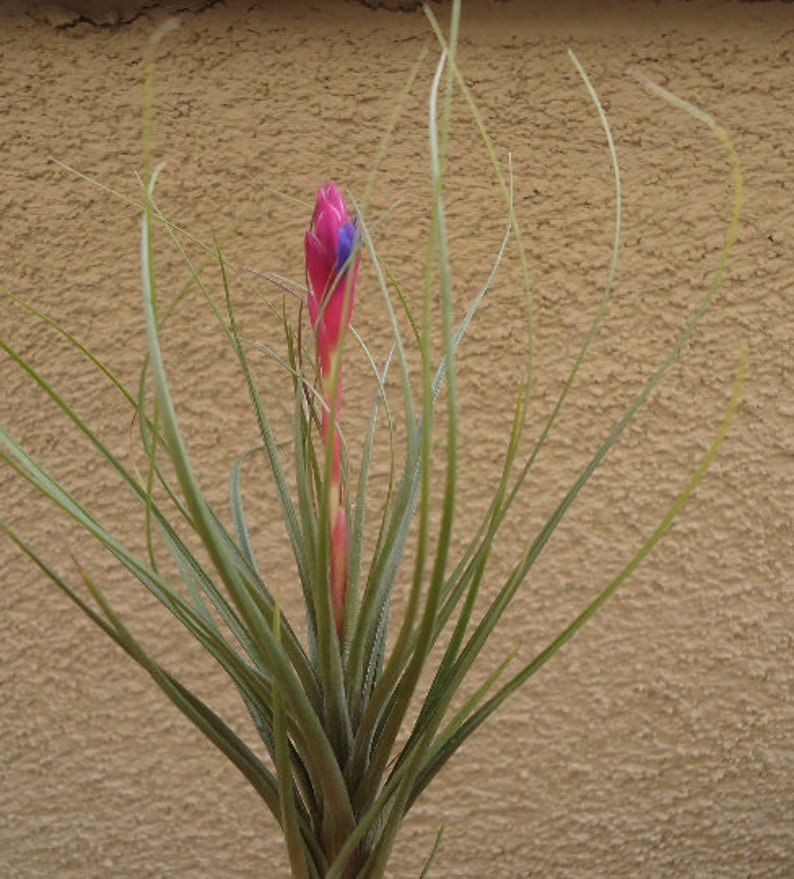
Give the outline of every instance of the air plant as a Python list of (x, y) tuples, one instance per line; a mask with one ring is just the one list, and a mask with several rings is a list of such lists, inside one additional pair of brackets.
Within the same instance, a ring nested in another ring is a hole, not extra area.
[[(679, 339), (562, 497), (544, 525), (528, 539), (509, 575), (485, 590), (491, 548), (566, 400), (606, 308), (617, 264), (620, 229), (620, 175), (610, 129), (593, 87), (577, 59), (570, 54), (600, 117), (612, 159), (617, 204), (612, 262), (599, 308), (536, 444), (526, 458), (520, 452), (530, 398), (531, 363), (518, 392), (499, 479), (475, 534), (458, 556), (451, 554), (459, 472), (456, 355), (512, 240), (522, 268), (528, 318), (532, 308), (527, 257), (509, 184), (456, 61), (460, 1), (454, 4), (449, 39), (429, 14), (441, 48), (428, 105), (432, 221), (421, 307), (415, 310), (381, 263), (363, 208), (352, 220), (340, 190), (330, 181), (321, 185), (305, 236), (306, 302), (311, 333), (300, 327), (300, 309), (284, 318), (284, 360), (288, 365), (292, 434), (288, 464), (250, 362), (256, 351), (240, 337), (231, 292), (232, 266), (215, 246), (206, 247), (218, 264), (224, 290), (217, 300), (200, 270), (186, 257), (194, 283), (213, 305), (247, 390), (259, 435), (258, 448), (244, 452), (233, 471), (229, 501), (231, 530), (198, 481), (180, 426), (160, 341), (162, 320), (154, 268), (155, 234), (163, 230), (178, 244), (182, 232), (161, 215), (154, 199), (157, 172), (144, 171), (140, 261), (148, 346), (138, 393), (129, 390), (103, 365), (93, 360), (124, 396), (138, 426), (147, 468), (142, 474), (119, 458), (30, 362), (2, 338), (0, 346), (80, 431), (143, 507), (151, 532), (158, 532), (181, 578), (166, 577), (150, 533), (147, 537), (148, 557), (134, 553), (6, 430), (0, 427), (0, 458), (74, 520), (152, 594), (221, 666), (253, 719), (250, 731), (237, 731), (144, 649), (87, 570), (77, 564), (82, 587), (73, 586), (21, 535), (6, 523), (3, 531), (36, 566), (153, 678), (165, 694), (244, 775), (281, 826), (295, 879), (375, 879), (384, 875), (399, 827), (416, 800), (465, 741), (600, 608), (656, 545), (705, 474), (728, 430), (741, 388), (742, 358), (726, 415), (709, 448), (660, 522), (627, 564), (545, 649), (516, 669), (505, 659), (477, 688), (456, 698), (476, 661), (569, 507), (687, 344), (716, 293), (736, 237), (741, 198), (741, 173), (730, 141), (710, 117), (650, 82), (645, 85), (707, 125), (723, 143), (733, 170), (736, 199), (727, 239), (711, 283)], [(461, 95), (476, 122), (504, 195), (508, 231), (486, 280), (461, 318), (454, 315), (444, 199), (445, 161), (452, 93)], [(388, 352), (366, 353), (378, 381), (359, 461), (350, 461), (341, 442), (343, 353), (360, 342), (350, 327), (360, 261), (370, 259), (393, 340)], [(304, 599), (305, 621), (291, 621), (263, 577), (242, 503), (241, 465), (252, 451), (265, 457)], [(371, 525), (366, 518), (370, 465), (379, 429), (397, 441), (390, 421), (381, 426), (388, 401), (386, 377), (397, 371), (405, 421), (403, 455), (392, 455), (386, 501)], [(434, 511), (431, 481), (438, 453), (443, 474), (440, 510)], [(441, 327), (442, 353), (434, 363), (430, 340), (434, 320)], [(411, 345), (417, 348), (422, 366), (418, 380), (408, 366)], [(26, 306), (92, 357), (66, 329)], [(395, 591), (404, 598), (400, 616), (389, 614)], [(362, 552), (368, 527), (373, 528), (370, 554)], [(404, 337), (398, 316), (406, 318), (412, 332)], [(446, 411), (442, 420), (435, 409), (441, 397)], [(143, 391), (151, 382), (153, 400)]]

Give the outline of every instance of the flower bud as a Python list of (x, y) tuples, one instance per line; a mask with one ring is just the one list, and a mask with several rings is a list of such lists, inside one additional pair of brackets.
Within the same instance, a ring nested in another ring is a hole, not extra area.
[(355, 253), (358, 237), (355, 220), (350, 220), (342, 195), (333, 183), (328, 182), (318, 190), (312, 222), (305, 236), (305, 249), (308, 284), (308, 304), (311, 323), (316, 335), (316, 344), (322, 375), (328, 375), (340, 338), (349, 325), (352, 312), (356, 279), (361, 255)]

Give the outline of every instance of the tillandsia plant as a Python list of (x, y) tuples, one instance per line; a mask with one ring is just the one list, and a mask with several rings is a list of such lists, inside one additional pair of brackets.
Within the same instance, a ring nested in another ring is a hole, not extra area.
[[(230, 284), (239, 271), (212, 245), (205, 249), (220, 267), (220, 297), (182, 248), (184, 232), (161, 214), (154, 199), (157, 172), (144, 171), (140, 258), (148, 347), (137, 392), (129, 389), (58, 323), (27, 305), (28, 312), (56, 328), (114, 384), (135, 418), (147, 464), (142, 474), (118, 458), (40, 372), (4, 339), (1, 348), (79, 429), (145, 511), (147, 555), (136, 554), (7, 431), (0, 427), (0, 454), (6, 465), (79, 524), (155, 597), (221, 666), (251, 715), (251, 730), (236, 730), (144, 649), (79, 559), (76, 570), (83, 586), (74, 586), (7, 522), (3, 530), (42, 572), (144, 669), (171, 700), (240, 770), (275, 817), (285, 837), (292, 874), (297, 879), (375, 879), (384, 875), (399, 826), (421, 793), (468, 738), (596, 612), (652, 550), (703, 477), (727, 432), (741, 388), (742, 357), (724, 421), (685, 486), (632, 559), (546, 648), (516, 669), (500, 663), (472, 693), (461, 689), (481, 652), (572, 503), (686, 345), (716, 293), (735, 240), (741, 201), (741, 176), (734, 151), (722, 130), (705, 114), (646, 80), (646, 86), (706, 124), (724, 144), (733, 171), (736, 199), (725, 245), (710, 284), (676, 343), (536, 533), (530, 536), (508, 577), (485, 588), (492, 545), (565, 401), (607, 305), (617, 262), (620, 227), (620, 177), (608, 123), (590, 83), (576, 58), (571, 56), (602, 122), (613, 163), (617, 204), (612, 262), (599, 308), (539, 438), (526, 458), (519, 453), (530, 400), (532, 362), (518, 393), (498, 484), (476, 531), (459, 555), (451, 556), (458, 470), (456, 352), (512, 240), (524, 273), (528, 328), (531, 335), (531, 293), (521, 232), (507, 180), (455, 59), (461, 3), (454, 3), (448, 39), (430, 14), (442, 50), (428, 100), (432, 215), (421, 308), (416, 311), (381, 262), (366, 217), (366, 197), (353, 213), (335, 184), (322, 182), (304, 239), (309, 333), (297, 313), (284, 312), (284, 349), (292, 433), (288, 456), (263, 397), (235, 316)], [(200, 485), (177, 418), (160, 340), (165, 314), (159, 303), (153, 258), (156, 233), (168, 236), (186, 258), (193, 286), (205, 296), (239, 365), (260, 437), (259, 446), (243, 452), (231, 475), (229, 528)], [(452, 94), (460, 95), (474, 117), (503, 193), (509, 226), (488, 278), (463, 315), (454, 315), (444, 202), (445, 158)], [(242, 502), (242, 462), (254, 452), (267, 461), (305, 605), (305, 621), (290, 620), (263, 574)], [(360, 343), (372, 367), (376, 386), (360, 458), (353, 462), (343, 439), (342, 372), (345, 351)], [(373, 355), (351, 326), (360, 261), (368, 254), (393, 340), (389, 351)], [(387, 495), (371, 525), (366, 517), (370, 470), (379, 430), (397, 444), (385, 382), (392, 369), (399, 371), (404, 449), (390, 458)], [(431, 481), (437, 453), (443, 473), (440, 510), (434, 511)], [(409, 367), (409, 347), (417, 345), (421, 366), (418, 379)], [(434, 363), (431, 340), (434, 325), (441, 328), (441, 354)], [(399, 616), (389, 613), (397, 590), (404, 608)], [(173, 566), (159, 563), (162, 547), (168, 548)], [(400, 330), (402, 316), (411, 330), (406, 338)]]

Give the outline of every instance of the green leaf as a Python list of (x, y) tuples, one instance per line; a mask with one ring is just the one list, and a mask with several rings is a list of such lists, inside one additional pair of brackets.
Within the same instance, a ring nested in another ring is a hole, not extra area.
[(545, 648), (518, 672), (483, 705), (462, 722), (458, 716), (433, 745), (430, 757), (419, 778), (411, 801), (417, 797), (462, 743), (512, 694), (532, 675), (544, 665), (605, 603), (630, 576), (660, 541), (707, 472), (726, 436), (735, 415), (743, 384), (747, 353), (743, 351), (739, 361), (729, 404), (723, 420), (711, 444), (683, 489), (668, 509), (655, 529), (638, 551), (620, 572), (576, 618)]

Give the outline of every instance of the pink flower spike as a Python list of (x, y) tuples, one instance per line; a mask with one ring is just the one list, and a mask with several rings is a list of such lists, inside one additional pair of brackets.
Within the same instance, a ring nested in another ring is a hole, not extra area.
[(338, 347), (340, 337), (349, 325), (353, 307), (354, 291), (360, 259), (359, 254), (350, 262), (356, 247), (358, 235), (355, 220), (350, 220), (342, 195), (334, 184), (329, 182), (319, 189), (311, 224), (305, 235), (305, 252), (309, 291), (308, 300), (310, 318), (315, 331), (317, 348), (323, 375), (328, 375), (333, 357)]
[[(327, 379), (331, 374), (340, 341), (350, 322), (360, 257), (357, 252), (358, 238), (356, 219), (350, 220), (342, 195), (333, 183), (328, 182), (318, 190), (312, 221), (305, 235), (305, 248), (309, 311), (322, 378)], [(338, 637), (342, 639), (348, 576), (349, 537), (344, 506), (343, 483), (341, 469), (341, 439), (337, 426), (341, 408), (342, 373), (341, 364), (336, 364), (335, 388), (324, 390), (326, 407), (322, 417), (322, 434), (331, 463), (328, 502), (328, 516), (330, 547), (328, 586), (334, 622)]]

